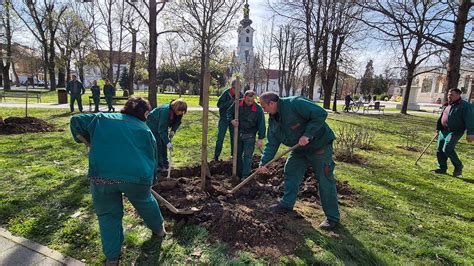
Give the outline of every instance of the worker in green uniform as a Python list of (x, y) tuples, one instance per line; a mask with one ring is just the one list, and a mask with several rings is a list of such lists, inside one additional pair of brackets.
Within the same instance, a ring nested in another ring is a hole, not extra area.
[[(236, 94), (235, 90), (236, 80), (234, 80), (231, 87), (223, 92), (219, 98), (217, 104), (218, 109), (219, 107), (219, 117), (216, 143), (214, 155), (214, 160), (216, 161), (218, 160), (222, 150), (223, 144), (225, 138), (226, 132), (229, 128), (231, 148), (231, 154), (233, 154), (233, 128), (227, 118), (227, 112), (230, 106), (234, 103), (235, 99), (235, 94)], [(243, 93), (239, 92), (241, 98)]]
[[(234, 127), (238, 127), (238, 137), (237, 160), (237, 176), (242, 179), (248, 177), (250, 173), (255, 145), (259, 148), (261, 148), (263, 144), (263, 140), (265, 137), (265, 119), (263, 111), (260, 105), (255, 102), (255, 93), (251, 90), (247, 90), (244, 94), (244, 98), (240, 101), (239, 108), (239, 115), (238, 119), (234, 119), (235, 115), (235, 109), (233, 104), (228, 110), (228, 119)], [(256, 135), (258, 131), (258, 140), (256, 144)]]
[(438, 169), (432, 171), (435, 173), (440, 174), (446, 174), (448, 166), (447, 163), (448, 158), (450, 159), (454, 167), (453, 176), (457, 177), (462, 175), (463, 165), (455, 150), (455, 146), (463, 135), (466, 130), (467, 132), (466, 140), (471, 143), (474, 139), (474, 106), (461, 98), (462, 91), (456, 88), (448, 91), (448, 103), (444, 108), (437, 122), (438, 142), (437, 151)]
[(179, 127), (183, 116), (187, 111), (187, 105), (185, 101), (181, 99), (173, 100), (168, 104), (162, 105), (152, 110), (149, 115), (146, 122), (156, 139), (157, 151), (157, 171), (168, 171), (169, 163), (167, 156), (167, 149), (172, 150), (173, 146), (170, 140), (174, 135)]
[(335, 164), (332, 158), (333, 152), (332, 142), (335, 138), (334, 133), (325, 121), (327, 117), (327, 112), (306, 98), (300, 97), (291, 97), (281, 98), (273, 92), (265, 92), (260, 97), (260, 102), (264, 111), (269, 113), (269, 122), (267, 134), (267, 142), (260, 163), (259, 172), (263, 173), (268, 170), (264, 165), (274, 157), (280, 145), (293, 146), (297, 144), (301, 146), (289, 154), (284, 169), (284, 194), (279, 203), (269, 206), (272, 212), (283, 213), (291, 211), (294, 207), (299, 189), (306, 169), (310, 165), (315, 173), (317, 179), (321, 202), (326, 218), (319, 226), (323, 229), (333, 229), (339, 222), (340, 218), (335, 178), (333, 173)]
[(100, 93), (100, 88), (97, 84), (97, 80), (94, 80), (92, 85), (91, 88), (92, 95), (95, 107), (94, 112), (99, 112)]
[(115, 112), (115, 108), (113, 106), (113, 96), (115, 96), (116, 89), (115, 91), (115, 89), (108, 79), (105, 79), (104, 92), (105, 99), (108, 106), (108, 112)]
[(70, 111), (74, 113), (74, 102), (77, 101), (79, 111), (81, 112), (83, 111), (82, 100), (81, 95), (85, 93), (85, 89), (82, 83), (78, 80), (76, 75), (72, 75), (71, 78), (66, 87), (66, 92), (71, 95), (70, 96)]
[(163, 238), (166, 233), (164, 227), (163, 218), (157, 202), (151, 193), (151, 187), (155, 180), (156, 154), (156, 142), (152, 133), (145, 123), (146, 119), (151, 107), (147, 100), (139, 97), (129, 99), (120, 113), (104, 113), (75, 115), (71, 119), (70, 128), (75, 142), (81, 142), (79, 135), (85, 138), (91, 145), (89, 156), (89, 169), (88, 174), (91, 184), (91, 190), (94, 208), (99, 221), (99, 226), (103, 252), (107, 260), (105, 265), (117, 265), (121, 252), (121, 246), (124, 239), (122, 223), (123, 211), (123, 193), (127, 197), (144, 221), (148, 228), (152, 230), (154, 237)]

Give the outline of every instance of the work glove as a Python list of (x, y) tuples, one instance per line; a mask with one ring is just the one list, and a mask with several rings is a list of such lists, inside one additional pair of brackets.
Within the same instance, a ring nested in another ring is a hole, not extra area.
[(172, 143), (170, 142), (167, 144), (167, 148), (171, 151), (172, 151), (173, 147)]

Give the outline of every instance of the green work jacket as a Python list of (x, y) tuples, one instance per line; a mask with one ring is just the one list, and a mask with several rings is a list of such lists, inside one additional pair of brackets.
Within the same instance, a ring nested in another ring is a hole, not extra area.
[[(451, 109), (449, 112), (448, 120), (447, 129), (444, 129), (441, 123), (441, 119), (444, 113), (442, 112), (437, 122), (437, 130), (447, 130), (451, 132), (454, 132), (461, 135), (464, 134), (464, 131), (467, 130), (467, 135), (474, 135), (474, 109), (473, 105), (463, 100), (461, 100), (452, 104), (451, 105)], [(446, 105), (443, 110), (446, 108)]]
[[(224, 90), (220, 97), (219, 98), (217, 104), (218, 109), (219, 107), (219, 113), (221, 118), (226, 119), (227, 119), (227, 112), (230, 106), (234, 103), (235, 99), (235, 90), (234, 88), (230, 88), (225, 90)], [(240, 97), (242, 97), (242, 93), (240, 91)]]
[(91, 88), (92, 96), (100, 96), (100, 87), (97, 85), (93, 85)]
[(78, 95), (83, 94), (85, 93), (85, 89), (82, 83), (78, 80), (73, 80), (69, 81), (66, 87), (67, 94), (68, 93), (72, 95)]
[(154, 132), (158, 133), (160, 137), (164, 144), (166, 144), (170, 142), (168, 135), (168, 128), (172, 128), (170, 130), (176, 132), (179, 127), (181, 123), (182, 116), (177, 116), (172, 110), (170, 104), (164, 104), (152, 110), (148, 115), (146, 123), (150, 129)]
[[(239, 134), (256, 134), (258, 131), (258, 139), (262, 139), (265, 138), (265, 120), (264, 113), (261, 106), (254, 102), (253, 105), (249, 106), (241, 99), (239, 106)], [(229, 122), (233, 120), (235, 116), (235, 108), (233, 103), (229, 108), (227, 114), (227, 118)]]
[(261, 165), (265, 164), (272, 159), (273, 159), (281, 143), (290, 147), (297, 144), (301, 136), (305, 136), (310, 139), (310, 143), (295, 150), (296, 153), (312, 152), (314, 150), (319, 149), (331, 143), (335, 138), (334, 133), (325, 121), (328, 115), (325, 110), (306, 98), (293, 96), (293, 97), (280, 98), (278, 102), (278, 109), (276, 114), (270, 115), (267, 136), (267, 143), (261, 161)]
[(130, 183), (152, 185), (155, 174), (156, 164), (156, 142), (152, 133), (145, 123), (137, 118), (126, 114), (116, 113), (99, 113), (95, 114), (86, 114), (76, 115), (71, 118), (70, 129), (75, 141), (80, 142), (76, 135), (80, 134), (90, 142), (91, 146), (89, 154), (89, 169), (88, 176), (114, 180), (121, 180)]
[(107, 96), (115, 96), (115, 88), (110, 84), (108, 85), (104, 85), (104, 95)]

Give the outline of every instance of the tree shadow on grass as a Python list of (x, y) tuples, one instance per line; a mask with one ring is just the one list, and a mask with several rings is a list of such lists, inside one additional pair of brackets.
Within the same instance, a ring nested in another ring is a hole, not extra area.
[[(295, 221), (295, 225), (299, 227), (304, 237), (300, 245), (295, 252), (295, 256), (300, 259), (306, 264), (322, 264), (335, 263), (329, 258), (333, 256), (339, 260), (345, 265), (357, 264), (362, 265), (386, 265), (386, 263), (373, 252), (365, 247), (364, 243), (363, 243), (353, 236), (353, 235), (345, 226), (341, 224), (332, 232), (323, 233), (319, 230), (314, 228), (310, 222), (305, 219)], [(321, 253), (322, 250), (331, 254), (329, 257)]]
[(140, 249), (140, 253), (138, 257), (135, 262), (139, 265), (155, 265), (163, 263), (160, 259), (162, 252), (162, 248), (163, 238), (159, 238), (152, 235), (151, 237), (142, 244)]

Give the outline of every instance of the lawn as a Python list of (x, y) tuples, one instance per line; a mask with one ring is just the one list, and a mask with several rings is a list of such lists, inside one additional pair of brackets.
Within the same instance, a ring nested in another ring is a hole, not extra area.
[[(343, 124), (352, 124), (367, 128), (376, 135), (372, 150), (356, 150), (356, 153), (367, 160), (366, 165), (360, 165), (337, 162), (336, 174), (338, 179), (346, 181), (356, 190), (358, 197), (353, 203), (341, 206), (342, 226), (333, 233), (320, 231), (317, 226), (324, 218), (321, 210), (311, 211), (299, 202), (296, 208), (306, 219), (290, 222), (286, 227), (304, 231), (306, 237), (293, 255), (279, 258), (256, 258), (249, 252), (242, 252), (232, 255), (224, 242), (210, 243), (206, 230), (197, 226), (176, 224), (168, 218), (166, 223), (172, 230), (172, 236), (167, 236), (160, 249), (159, 244), (150, 239), (150, 233), (131, 209), (130, 204), (126, 202), (124, 260), (125, 264), (179, 263), (234, 264), (251, 263), (328, 264), (458, 264), (473, 265), (474, 260), (474, 148), (463, 139), (457, 149), (465, 165), (463, 178), (431, 174), (428, 170), (436, 168), (434, 144), (416, 167), (414, 162), (419, 154), (396, 147), (402, 144), (402, 130), (408, 128), (417, 129), (421, 133), (415, 145), (421, 147), (427, 144), (434, 134), (435, 115), (364, 115), (349, 113), (329, 116), (328, 123), (337, 131)], [(63, 132), (0, 136), (0, 225), (14, 233), (45, 245), (89, 264), (100, 264), (104, 258), (101, 253), (97, 221), (92, 210), (87, 177), (87, 148), (73, 142), (68, 130), (69, 115), (63, 110), (31, 109), (31, 115), (42, 118), (59, 126)], [(199, 163), (201, 131), (200, 112), (190, 112), (183, 118), (183, 124), (174, 139), (174, 163), (179, 166)], [(3, 118), (14, 115), (21, 116), (24, 110), (13, 108), (2, 108), (0, 114)], [(210, 132), (209, 159), (213, 152), (216, 132), (213, 126)], [(210, 115), (210, 124), (215, 125), (217, 121), (215, 116)], [(224, 157), (229, 157), (229, 148), (226, 142)], [(191, 255), (197, 251), (201, 256)]]
[[(43, 103), (58, 103), (58, 95), (57, 91), (51, 91), (42, 94), (41, 101)], [(160, 104), (169, 103), (171, 100), (179, 98), (179, 94), (157, 94), (157, 99), (159, 106)], [(199, 106), (199, 95), (182, 95), (182, 99), (183, 99), (187, 102), (189, 106), (194, 107)], [(89, 105), (89, 96), (93, 96), (92, 95), (89, 89), (86, 89), (86, 93), (82, 96), (83, 106), (85, 107)], [(6, 97), (4, 102), (17, 103), (25, 103), (26, 99), (24, 98), (12, 98)], [(216, 96), (210, 96), (209, 107), (215, 107), (217, 103), (218, 97)], [(134, 96), (148, 97), (148, 91), (136, 91)], [(36, 98), (31, 98), (27, 101), (30, 103), (37, 103)], [(121, 96), (122, 91), (117, 91), (117, 96)], [(103, 104), (105, 105), (105, 101)]]

